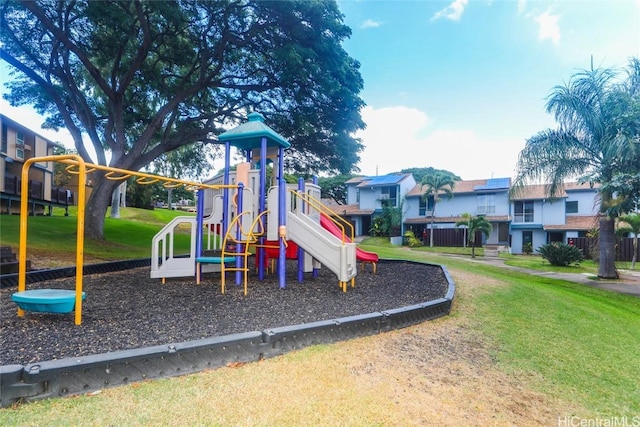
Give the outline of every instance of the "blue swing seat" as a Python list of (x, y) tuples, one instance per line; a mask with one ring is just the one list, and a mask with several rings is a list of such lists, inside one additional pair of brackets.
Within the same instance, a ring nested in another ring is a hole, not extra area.
[[(37, 289), (33, 290), (28, 290), (12, 294), (12, 299), (18, 306), (21, 310), (49, 313), (68, 313), (74, 310), (76, 293), (72, 290), (54, 289)], [(82, 300), (86, 299), (86, 294), (82, 291)]]

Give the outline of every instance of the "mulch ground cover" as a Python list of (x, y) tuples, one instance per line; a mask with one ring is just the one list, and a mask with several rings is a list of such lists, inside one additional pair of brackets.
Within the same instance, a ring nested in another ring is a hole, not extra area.
[[(276, 327), (300, 324), (398, 308), (445, 297), (448, 287), (446, 277), (439, 266), (404, 262), (381, 262), (377, 274), (372, 274), (370, 266), (356, 276), (356, 286), (343, 293), (334, 274), (323, 268), (316, 279), (307, 273), (303, 282), (298, 282), (295, 265), (288, 265), (287, 288), (279, 289), (277, 274), (270, 274), (262, 282), (250, 274), (248, 295), (244, 297), (242, 286), (236, 286), (232, 273), (228, 273), (226, 294), (221, 294), (219, 273), (208, 273), (201, 284), (196, 286), (194, 278), (167, 279), (165, 284), (149, 277), (149, 267), (143, 267), (120, 272), (85, 276), (83, 283), (87, 297), (83, 304), (82, 325), (74, 326), (74, 314), (51, 314), (28, 312), (21, 318), (16, 316), (17, 307), (10, 298), (16, 288), (0, 289), (0, 365), (30, 363), (187, 341), (250, 331), (261, 331)], [(75, 278), (29, 284), (27, 289), (51, 288), (58, 289), (75, 289)]]

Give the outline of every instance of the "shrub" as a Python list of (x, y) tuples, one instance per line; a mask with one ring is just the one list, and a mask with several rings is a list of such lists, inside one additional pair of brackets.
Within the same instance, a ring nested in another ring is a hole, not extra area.
[(414, 247), (421, 246), (422, 244), (421, 240), (417, 238), (416, 237), (413, 231), (407, 230), (404, 234), (405, 239), (409, 247)]
[(541, 246), (538, 250), (542, 257), (555, 266), (567, 266), (573, 264), (578, 264), (584, 260), (583, 252), (578, 248), (574, 246), (559, 242), (554, 242)]

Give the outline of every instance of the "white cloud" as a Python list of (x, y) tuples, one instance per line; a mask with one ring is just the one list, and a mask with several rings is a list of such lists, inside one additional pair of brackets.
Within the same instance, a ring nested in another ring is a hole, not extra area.
[(436, 13), (431, 19), (433, 21), (437, 20), (441, 18), (445, 18), (454, 21), (459, 21), (469, 0), (454, 0), (451, 4)]
[(524, 13), (526, 6), (527, 0), (518, 0), (517, 5), (517, 13), (520, 14)]
[(540, 14), (535, 19), (539, 27), (538, 36), (538, 40), (544, 40), (549, 39), (555, 44), (559, 43), (560, 37), (560, 28), (558, 24), (560, 16), (551, 14), (548, 10)]
[(365, 21), (361, 23), (360, 28), (364, 29), (371, 28), (376, 28), (381, 26), (382, 24), (382, 22), (373, 20), (374, 19), (366, 19)]
[(448, 170), (466, 179), (478, 179), (494, 177), (513, 177), (518, 154), (524, 145), (524, 141), (499, 139), (479, 136), (472, 129), (435, 129), (430, 132), (432, 126), (431, 121), (426, 113), (417, 109), (400, 106), (376, 109), (368, 106), (362, 110), (362, 117), (368, 127), (356, 135), (362, 139), (365, 146), (359, 166), (363, 175), (382, 175), (414, 167), (431, 167)]

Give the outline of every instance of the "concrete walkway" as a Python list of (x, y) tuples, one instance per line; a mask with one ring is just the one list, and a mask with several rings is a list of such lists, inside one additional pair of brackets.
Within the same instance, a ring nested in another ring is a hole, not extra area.
[(540, 271), (510, 266), (506, 265), (503, 259), (496, 257), (477, 257), (472, 260), (467, 257), (454, 256), (457, 258), (482, 263), (486, 263), (500, 267), (522, 272), (529, 274), (543, 277), (547, 277), (574, 282), (597, 288), (640, 297), (640, 271), (632, 270), (619, 270), (620, 279), (615, 280), (611, 279), (600, 279), (596, 276), (592, 274), (576, 273), (561, 273)]

